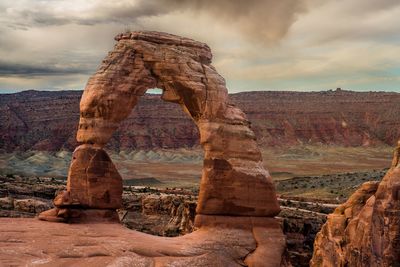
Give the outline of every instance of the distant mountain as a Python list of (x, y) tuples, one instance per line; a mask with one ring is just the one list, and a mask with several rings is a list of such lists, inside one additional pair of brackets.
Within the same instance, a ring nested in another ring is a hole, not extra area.
[[(257, 136), (259, 144), (263, 146), (289, 146), (299, 144), (323, 144), (353, 146), (365, 146), (383, 144), (394, 144), (400, 136), (400, 94), (384, 92), (357, 92), (338, 90), (340, 91), (308, 92), (292, 92), (270, 91), (245, 92), (230, 95), (230, 100), (243, 110), (247, 115)], [(79, 101), (83, 91), (61, 91), (55, 92), (31, 90), (13, 94), (0, 94), (0, 149), (7, 151), (43, 150), (56, 151), (62, 149), (72, 150), (76, 146), (75, 135), (79, 118)], [(181, 109), (179, 105), (162, 101), (158, 95), (144, 95), (127, 120), (123, 122), (108, 145), (108, 149), (119, 150), (192, 147), (198, 145), (198, 132), (194, 124)]]

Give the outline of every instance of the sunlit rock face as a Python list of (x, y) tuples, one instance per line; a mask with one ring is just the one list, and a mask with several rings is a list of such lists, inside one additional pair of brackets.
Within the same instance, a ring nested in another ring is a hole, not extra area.
[(280, 212), (276, 199), (275, 190), (268, 172), (263, 168), (261, 154), (256, 144), (255, 137), (243, 112), (229, 103), (225, 81), (211, 64), (212, 55), (209, 47), (205, 44), (188, 39), (168, 34), (155, 32), (133, 32), (119, 35), (115, 38), (118, 42), (113, 50), (103, 61), (95, 75), (90, 78), (83, 94), (80, 105), (81, 114), (77, 138), (79, 142), (104, 146), (108, 141), (122, 120), (128, 116), (140, 97), (150, 88), (158, 87), (163, 90), (162, 99), (180, 104), (185, 112), (190, 116), (198, 127), (200, 134), (200, 142), (205, 151), (204, 165), (197, 214), (221, 215), (274, 216)]
[[(154, 248), (153, 237), (147, 237), (139, 244), (150, 260), (148, 266), (213, 266), (213, 262), (219, 266), (279, 266), (285, 264), (282, 257), (285, 247), (285, 240), (280, 223), (274, 216), (280, 212), (273, 183), (268, 171), (264, 169), (260, 151), (257, 146), (255, 136), (243, 112), (228, 102), (228, 95), (224, 80), (211, 64), (212, 55), (209, 47), (205, 44), (185, 38), (158, 32), (130, 32), (116, 36), (117, 43), (114, 48), (104, 60), (96, 73), (89, 79), (80, 103), (80, 118), (77, 139), (82, 145), (75, 150), (69, 171), (67, 191), (60, 193), (54, 201), (56, 208), (41, 214), (39, 219), (51, 221), (115, 221), (115, 209), (120, 206), (122, 190), (121, 178), (103, 148), (119, 125), (129, 114), (146, 90), (157, 87), (163, 90), (162, 99), (180, 105), (198, 127), (200, 135), (200, 143), (204, 150), (204, 163), (195, 221), (195, 227), (200, 229), (183, 238), (183, 243), (175, 240), (166, 241), (160, 239), (161, 245)], [(147, 243), (152, 245), (145, 249), (141, 245)], [(222, 233), (215, 240), (215, 232)], [(220, 251), (215, 255), (215, 248)], [(195, 244), (195, 249), (190, 249)]]
[(329, 215), (326, 223), (317, 236), (314, 245), (314, 254), (310, 266), (398, 266), (400, 262), (400, 169), (399, 161), (400, 147), (397, 147), (395, 151), (392, 166), (380, 183), (376, 182), (368, 182), (364, 184), (351, 196), (347, 202), (337, 208), (334, 213)]

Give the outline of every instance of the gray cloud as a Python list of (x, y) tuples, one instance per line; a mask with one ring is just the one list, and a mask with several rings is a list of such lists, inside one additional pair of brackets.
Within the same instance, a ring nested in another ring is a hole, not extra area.
[(310, 9), (306, 16), (303, 17), (292, 29), (298, 40), (305, 40), (309, 46), (319, 46), (322, 44), (336, 42), (347, 42), (351, 43), (360, 42), (384, 42), (387, 40), (393, 40), (398, 38), (398, 27), (400, 11), (400, 1), (394, 0), (368, 1), (361, 0), (343, 1), (334, 1), (330, 0), (323, 5), (316, 6)]
[(8, 77), (12, 76), (25, 77), (50, 76), (59, 75), (84, 74), (89, 74), (90, 70), (80, 67), (63, 67), (52, 65), (46, 66), (29, 64), (25, 64), (6, 62), (0, 62), (0, 77)]
[[(221, 0), (217, 1), (211, 0), (195, 0), (191, 1), (179, 0), (164, 1), (165, 5), (175, 8), (178, 6), (182, 8), (188, 8), (197, 12), (204, 12), (208, 13), (217, 21), (230, 25), (242, 32), (245, 36), (257, 41), (268, 42), (279, 40), (286, 35), (290, 27), (297, 18), (299, 13), (305, 12), (306, 8), (306, 0), (249, 0), (245, 1), (237, 0)], [(147, 0), (141, 0), (144, 2)]]

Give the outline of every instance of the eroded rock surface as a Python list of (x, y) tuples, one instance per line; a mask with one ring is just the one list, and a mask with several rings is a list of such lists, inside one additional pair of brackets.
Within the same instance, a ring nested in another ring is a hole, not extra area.
[(122, 179), (107, 153), (102, 149), (93, 145), (85, 144), (76, 148), (72, 156), (72, 160), (68, 175), (66, 191), (59, 192), (53, 201), (55, 208), (51, 210), (43, 212), (39, 215), (39, 219), (51, 221), (68, 221), (81, 219), (86, 221), (94, 216), (100, 217), (94, 219), (119, 220), (115, 210), (122, 207)]
[[(279, 225), (269, 218), (270, 229), (258, 229), (256, 234), (257, 243), (250, 228), (203, 227), (195, 232), (184, 236), (172, 238), (153, 236), (130, 230), (120, 225), (111, 223), (71, 224), (62, 224), (39, 221), (34, 219), (17, 219), (1, 218), (0, 223), (0, 266), (29, 266), (33, 265), (48, 266), (138, 266), (146, 267), (155, 266), (223, 266), (232, 267), (245, 265), (244, 260), (250, 266), (279, 266), (280, 258), (275, 256), (282, 254), (284, 239), (279, 233)], [(255, 259), (249, 256), (254, 252), (257, 246), (263, 246), (259, 253), (265, 253)], [(270, 245), (271, 239), (274, 240), (274, 246)], [(252, 263), (258, 259), (259, 263)]]
[(376, 267), (381, 266), (399, 266), (400, 262), (400, 200), (399, 196), (400, 188), (400, 176), (399, 153), (400, 148), (398, 147), (395, 152), (394, 158), (392, 166), (380, 183), (369, 182), (365, 183), (351, 196), (347, 202), (337, 208), (334, 213), (329, 215), (327, 222), (322, 228), (317, 237), (314, 244), (314, 254), (311, 262), (311, 266), (368, 266)]
[(140, 193), (124, 192), (123, 199), (124, 207), (120, 211), (121, 223), (132, 229), (155, 235), (166, 236), (176, 236), (189, 233), (195, 230), (194, 223), (196, 205), (197, 197), (189, 195), (166, 194), (157, 192), (147, 193)]
[(77, 138), (79, 142), (102, 146), (106, 144), (123, 119), (127, 117), (141, 96), (150, 88), (157, 87), (163, 89), (162, 100), (180, 104), (183, 109), (195, 122), (200, 131), (200, 143), (205, 151), (203, 174), (201, 182), (197, 213), (211, 215), (274, 216), (280, 213), (271, 177), (262, 164), (261, 154), (244, 113), (229, 102), (224, 80), (210, 63), (212, 58), (208, 45), (188, 39), (168, 34), (153, 32), (132, 32), (116, 36), (117, 43), (113, 51), (106, 57), (96, 74), (89, 79), (80, 103), (81, 114)]
[(72, 160), (67, 181), (67, 190), (68, 194), (62, 195), (54, 201), (57, 207), (70, 206), (75, 204), (86, 208), (116, 209), (121, 207), (122, 185), (122, 179), (108, 155), (103, 149), (88, 145), (82, 145), (77, 147), (72, 156)]
[(77, 141), (83, 143), (74, 152), (67, 183), (67, 190), (59, 194), (54, 201), (56, 208), (39, 214), (39, 219), (55, 222), (111, 221), (117, 217), (115, 209), (120, 207), (122, 190), (121, 178), (107, 154), (103, 149), (121, 122), (128, 116), (140, 97), (144, 95), (147, 89), (157, 87), (163, 90), (162, 99), (180, 105), (198, 127), (200, 134), (200, 142), (205, 152), (202, 176), (194, 226), (199, 230), (166, 243), (164, 239), (147, 236), (135, 240), (137, 249), (130, 250), (139, 255), (131, 262), (145, 266), (178, 266), (182, 265), (197, 266), (279, 266), (285, 264), (282, 256), (285, 249), (285, 241), (280, 222), (274, 218), (280, 211), (272, 180), (268, 172), (263, 166), (261, 154), (256, 142), (255, 136), (243, 112), (228, 102), (228, 96), (225, 81), (211, 64), (212, 55), (209, 47), (205, 44), (170, 34), (154, 32), (130, 32), (116, 36), (117, 43), (95, 74), (89, 79), (80, 103), (80, 117)]
[[(197, 198), (191, 191), (183, 190), (160, 189), (129, 186), (124, 186), (123, 199), (123, 206), (119, 211), (121, 223), (131, 229), (158, 236), (177, 236), (195, 231), (194, 223)], [(279, 199), (282, 211), (278, 216), (283, 220), (283, 228), (286, 239), (286, 244), (288, 252), (288, 258), (293, 266), (300, 267), (308, 266), (311, 258), (314, 239), (326, 219), (327, 213), (333, 212), (335, 205), (327, 203), (316, 203), (309, 199), (296, 199)], [(28, 201), (33, 199), (40, 200), (32, 204), (47, 203), (49, 208), (57, 191), (65, 190), (66, 184), (64, 180), (45, 178), (11, 176), (7, 177), (0, 175), (0, 217), (36, 217), (37, 213), (43, 210), (43, 206), (34, 206), (35, 213), (23, 212), (13, 205), (13, 201), (19, 199)]]

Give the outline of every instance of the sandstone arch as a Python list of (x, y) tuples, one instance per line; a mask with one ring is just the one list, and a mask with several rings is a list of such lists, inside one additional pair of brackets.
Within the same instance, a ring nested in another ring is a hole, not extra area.
[(200, 134), (200, 142), (205, 151), (204, 167), (197, 214), (219, 214), (258, 216), (276, 216), (279, 210), (272, 181), (268, 173), (262, 166), (261, 154), (255, 141), (255, 137), (243, 112), (229, 103), (225, 81), (210, 63), (212, 58), (210, 48), (205, 44), (188, 39), (171, 35), (151, 32), (134, 32), (119, 35), (115, 38), (118, 42), (113, 50), (104, 60), (96, 74), (89, 80), (80, 103), (81, 115), (77, 137), (79, 142), (103, 145), (107, 143), (121, 121), (127, 117), (141, 96), (150, 88), (158, 87), (163, 90), (162, 99), (180, 104), (198, 126)]
[[(83, 144), (75, 150), (68, 178), (67, 191), (55, 198), (56, 210), (43, 213), (40, 219), (62, 221), (68, 219), (114, 217), (112, 210), (120, 206), (122, 189), (121, 178), (106, 153), (102, 148), (109, 140), (121, 121), (127, 117), (146, 90), (156, 87), (163, 90), (162, 99), (179, 104), (199, 128), (201, 144), (204, 150), (204, 160), (195, 226), (204, 229), (223, 227), (230, 229), (244, 229), (251, 232), (254, 238), (251, 242), (259, 244), (257, 250), (245, 259), (250, 266), (279, 266), (284, 246), (284, 237), (278, 223), (274, 218), (280, 211), (272, 180), (267, 170), (263, 167), (261, 153), (257, 146), (254, 134), (243, 112), (229, 103), (225, 81), (211, 64), (212, 56), (210, 49), (207, 45), (190, 39), (164, 33), (152, 32), (130, 32), (116, 36), (117, 43), (114, 48), (103, 61), (99, 69), (88, 81), (80, 103), (80, 117), (77, 140)], [(275, 247), (268, 246), (268, 240), (273, 240)], [(275, 259), (265, 259), (271, 256)]]

